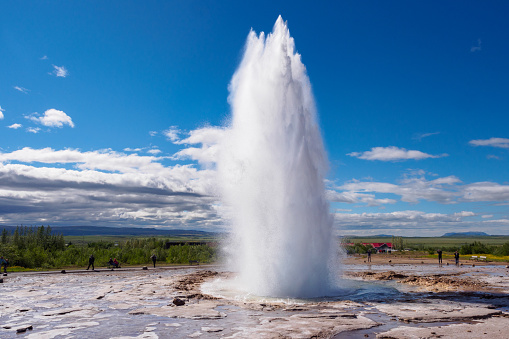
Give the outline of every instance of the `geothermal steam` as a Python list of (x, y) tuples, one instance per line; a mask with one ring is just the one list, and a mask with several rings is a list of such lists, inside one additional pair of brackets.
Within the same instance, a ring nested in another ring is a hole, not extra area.
[(285, 22), (279, 17), (274, 26), (272, 33), (265, 36), (263, 32), (258, 36), (252, 30), (248, 36), (242, 61), (231, 81), (229, 101), (232, 109), (232, 121), (222, 146), (218, 167), (221, 180), (223, 202), (229, 209), (233, 235), (228, 244), (235, 267), (246, 290), (259, 296), (296, 297), (310, 297), (327, 295), (334, 274), (332, 248), (332, 221), (326, 200), (323, 180), (327, 167), (327, 161), (318, 124), (310, 82)]

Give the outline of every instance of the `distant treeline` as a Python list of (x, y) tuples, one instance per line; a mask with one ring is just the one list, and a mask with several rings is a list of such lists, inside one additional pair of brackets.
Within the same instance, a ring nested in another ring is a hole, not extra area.
[[(405, 250), (411, 250), (424, 251), (430, 254), (435, 254), (437, 249), (441, 249), (442, 251), (451, 253), (458, 251), (461, 255), (478, 254), (492, 254), (496, 256), (509, 256), (509, 242), (499, 245), (491, 245), (476, 241), (466, 244), (459, 244), (456, 246), (445, 246), (439, 243), (434, 245), (430, 244), (430, 240), (427, 240), (425, 244), (409, 244), (401, 237), (394, 237), (393, 235), (392, 240), (393, 249), (398, 251)], [(342, 238), (342, 245), (348, 254), (352, 254), (356, 253), (361, 254), (365, 253), (369, 250), (373, 251), (373, 247), (369, 244), (364, 244), (360, 242), (354, 242), (353, 240), (346, 238)]]
[(115, 258), (123, 265), (140, 265), (149, 263), (151, 255), (155, 254), (158, 262), (172, 264), (185, 264), (192, 260), (204, 263), (216, 261), (216, 252), (215, 248), (206, 244), (194, 245), (187, 244), (166, 248), (167, 239), (154, 238), (140, 239), (131, 239), (124, 242), (114, 242), (100, 241), (79, 245), (70, 243), (66, 244), (62, 234), (54, 232), (50, 226), (30, 227), (19, 226), (11, 233), (3, 228), (0, 244), (0, 255), (8, 259), (10, 266), (19, 266), (25, 268), (43, 268), (82, 267), (88, 265), (89, 255), (94, 254), (96, 267), (106, 266), (109, 258)]
[(473, 254), (492, 254), (498, 256), (509, 256), (509, 241), (501, 246), (489, 246), (477, 241), (472, 242), (474, 243), (464, 245), (460, 247), (459, 253), (464, 255)]

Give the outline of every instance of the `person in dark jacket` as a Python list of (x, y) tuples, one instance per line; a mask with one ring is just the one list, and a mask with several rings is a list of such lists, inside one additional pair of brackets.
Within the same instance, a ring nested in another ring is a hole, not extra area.
[(95, 270), (94, 264), (95, 260), (95, 257), (92, 255), (94, 254), (90, 255), (89, 260), (89, 264), (86, 270), (89, 270), (90, 266), (92, 266), (92, 270)]
[(151, 258), (153, 262), (153, 266), (155, 269), (156, 265), (156, 262), (157, 258), (155, 254), (151, 254), (153, 255), (149, 258)]
[(2, 266), (3, 267), (5, 275), (6, 273), (7, 275), (7, 267), (9, 264), (7, 259), (2, 256), (1, 258), (0, 256), (0, 271)]
[(455, 262), (456, 265), (459, 265), (459, 254), (457, 250), (454, 254)]

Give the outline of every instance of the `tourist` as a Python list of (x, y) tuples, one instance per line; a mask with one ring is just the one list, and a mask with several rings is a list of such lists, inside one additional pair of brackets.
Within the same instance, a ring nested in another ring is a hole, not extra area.
[(371, 252), (370, 248), (367, 252), (367, 261), (370, 262), (371, 262)]
[(442, 263), (442, 250), (440, 249), (437, 250), (439, 265), (443, 264)]
[(119, 268), (119, 266), (120, 268), (119, 263), (116, 258), (113, 259), (113, 263), (115, 267), (115, 268)]
[(115, 265), (112, 258), (109, 258), (108, 265), (111, 266), (115, 266)]
[(92, 255), (94, 254), (90, 255), (89, 260), (89, 264), (86, 270), (89, 270), (90, 266), (92, 266), (92, 270), (95, 270), (94, 264), (95, 260), (95, 257)]
[(9, 264), (7, 259), (2, 256), (1, 258), (0, 256), (0, 271), (2, 266), (4, 270), (4, 274), (7, 274), (7, 268), (8, 264)]
[(454, 254), (455, 262), (455, 263), (458, 267), (459, 263), (459, 254), (457, 250)]
[(155, 254), (151, 254), (153, 255), (149, 258), (151, 258), (153, 262), (153, 266), (155, 269), (156, 265), (156, 262), (157, 258)]

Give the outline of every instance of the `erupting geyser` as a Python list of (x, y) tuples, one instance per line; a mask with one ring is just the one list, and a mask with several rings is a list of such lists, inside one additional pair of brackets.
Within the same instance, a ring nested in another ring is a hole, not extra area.
[(280, 16), (274, 25), (273, 32), (265, 36), (263, 32), (258, 36), (252, 30), (248, 36), (242, 61), (231, 81), (229, 101), (232, 109), (232, 122), (222, 145), (218, 168), (221, 182), (223, 202), (228, 208), (232, 229), (232, 237), (227, 245), (231, 249), (230, 258), (238, 271), (244, 289), (259, 296), (291, 297), (314, 297), (327, 295), (336, 275), (332, 228), (332, 218), (330, 214), (323, 181), (328, 165), (317, 120), (315, 105), (308, 76), (285, 23)]

